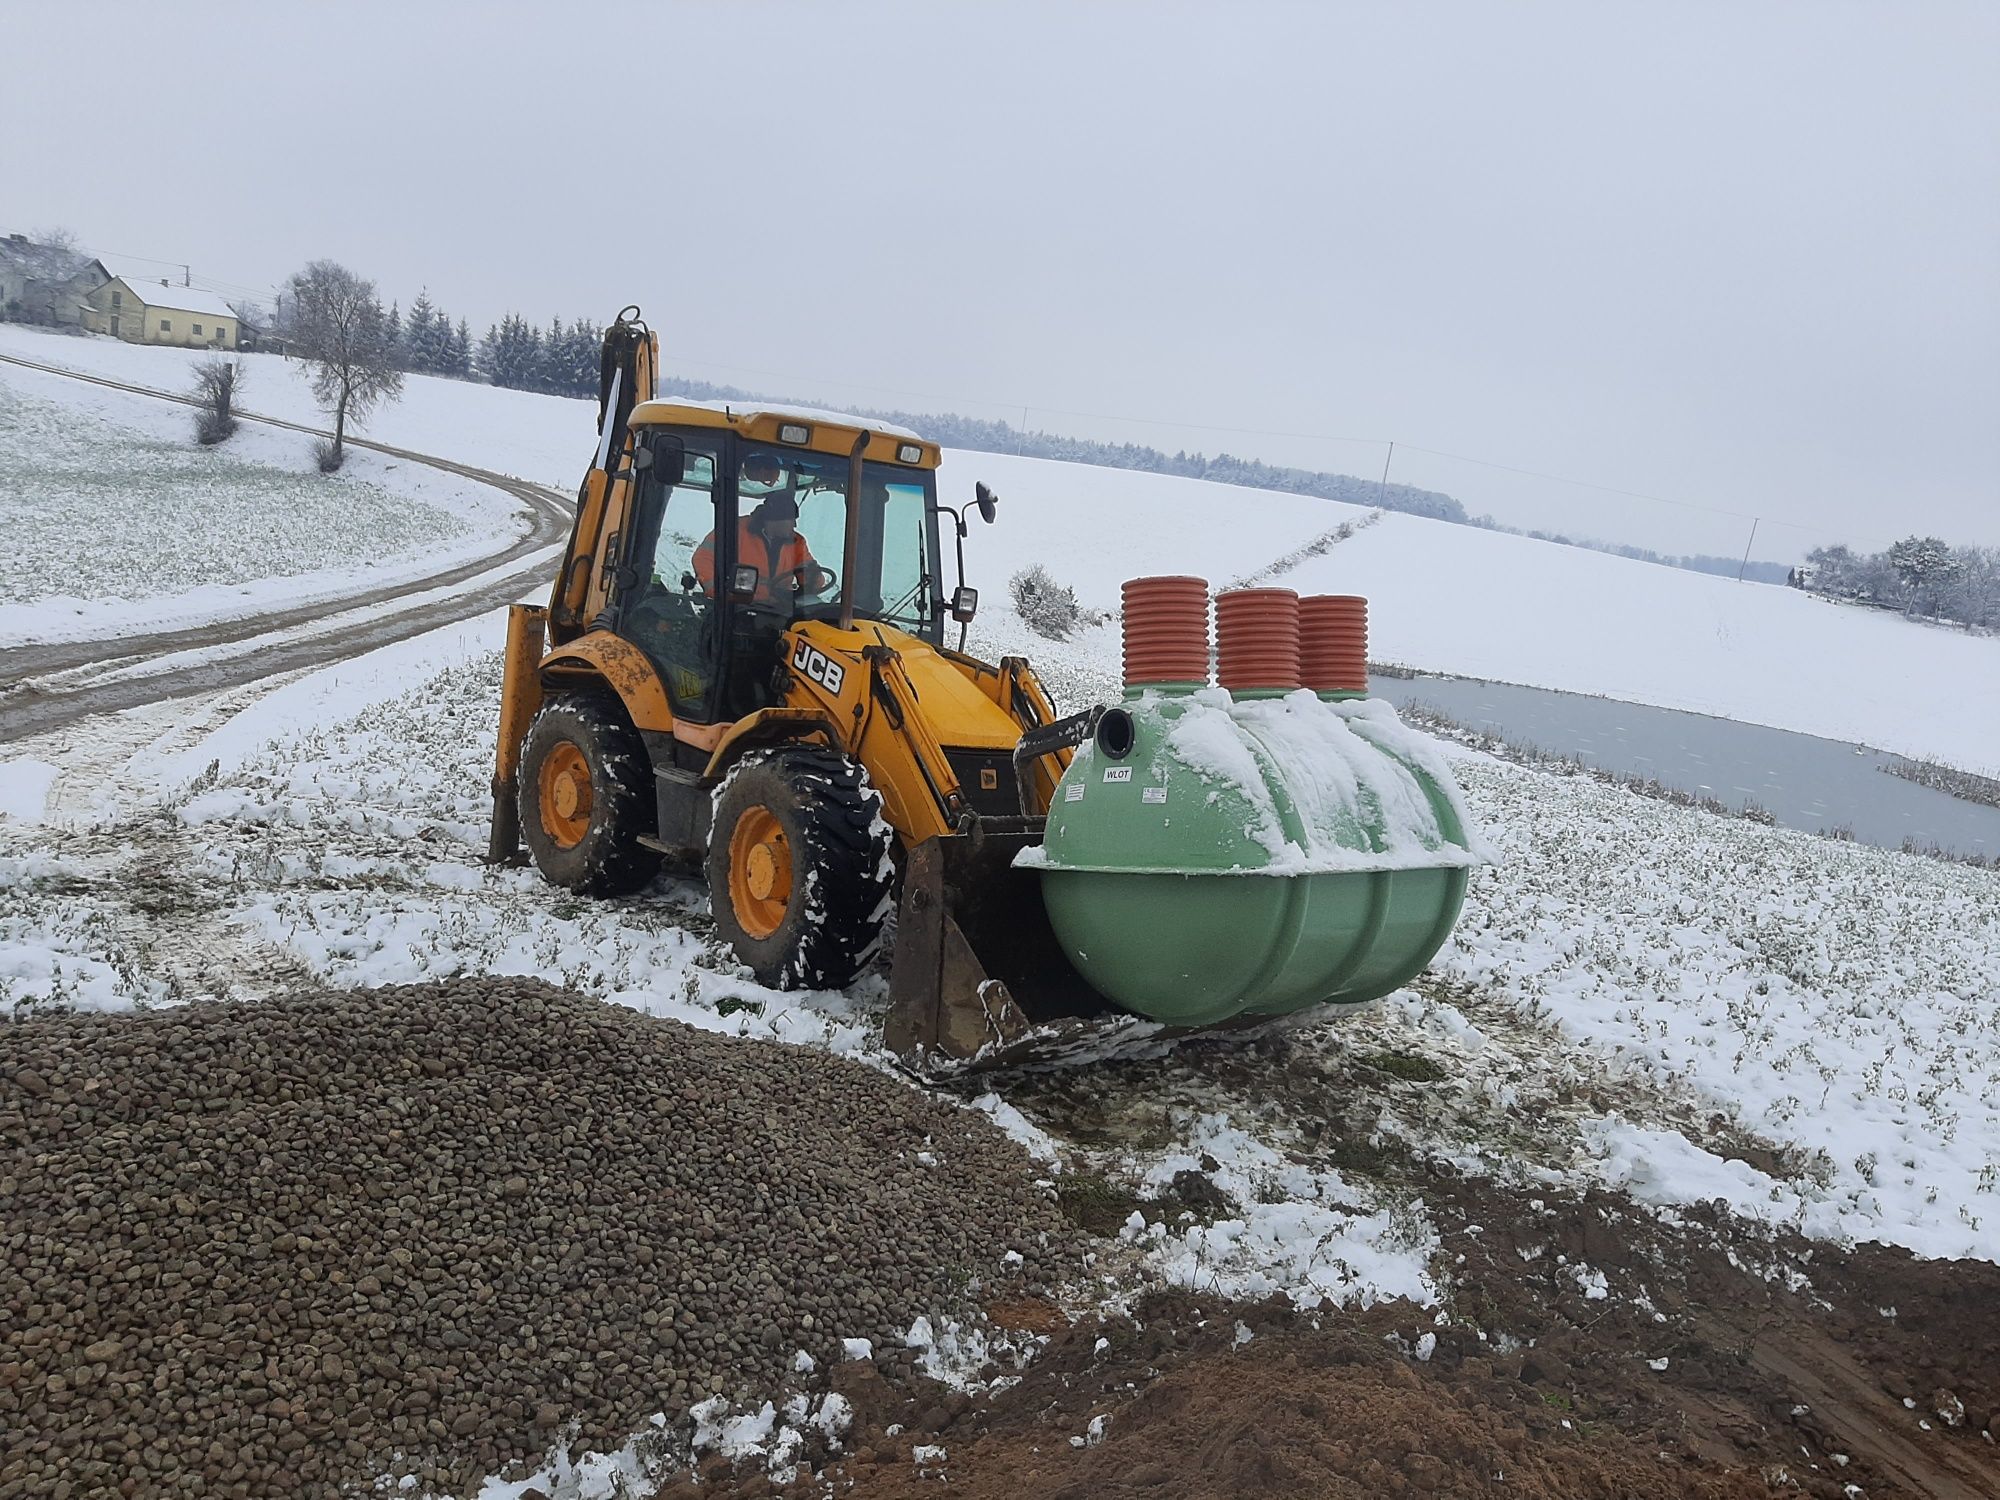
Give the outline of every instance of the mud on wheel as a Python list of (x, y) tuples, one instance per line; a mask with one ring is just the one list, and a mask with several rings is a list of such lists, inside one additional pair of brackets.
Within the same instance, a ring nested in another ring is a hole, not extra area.
[(812, 747), (789, 747), (745, 763), (727, 782), (716, 805), (705, 866), (716, 928), (761, 982), (776, 988), (839, 988), (851, 982), (875, 954), (892, 897), (891, 834), (879, 816), (881, 801), (860, 766), (843, 754)]
[(586, 895), (605, 896), (627, 894), (643, 887), (659, 869), (660, 855), (638, 843), (641, 836), (654, 831), (656, 820), (650, 763), (640, 738), (615, 702), (597, 693), (568, 693), (551, 697), (535, 715), (525, 736), (516, 781), (521, 834), (538, 868), (550, 882)]

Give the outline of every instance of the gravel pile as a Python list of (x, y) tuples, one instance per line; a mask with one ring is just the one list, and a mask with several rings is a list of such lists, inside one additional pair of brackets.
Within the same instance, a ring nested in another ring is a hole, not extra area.
[(1035, 1288), (1060, 1274), (1064, 1227), (1026, 1155), (986, 1123), (859, 1065), (801, 1049), (727, 1039), (570, 995), (532, 980), (466, 979), (431, 986), (311, 995), (262, 1006), (206, 1006), (132, 1017), (51, 1016), (0, 1026), (0, 1432), (0, 1499), (118, 1493), (251, 1496), (324, 1493), (390, 1471), (453, 1487), (541, 1451), (560, 1425), (577, 1419), (586, 1442), (607, 1442), (713, 1394), (762, 1395), (792, 1383), (796, 1349), (831, 1363), (844, 1336), (896, 1346), (916, 1315), (969, 1309), (968, 1282)]

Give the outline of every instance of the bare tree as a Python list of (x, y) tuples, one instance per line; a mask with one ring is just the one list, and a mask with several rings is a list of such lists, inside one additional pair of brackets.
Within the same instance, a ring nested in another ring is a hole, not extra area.
[(217, 445), (233, 434), (237, 426), (233, 413), (234, 402), (243, 385), (243, 370), (238, 362), (217, 357), (203, 361), (194, 367), (194, 396), (199, 403), (196, 426), (198, 441), (205, 446)]
[(334, 418), (334, 437), (317, 451), (323, 472), (337, 471), (344, 459), (344, 431), (350, 418), (358, 425), (379, 400), (400, 395), (403, 377), (391, 361), (385, 313), (377, 299), (374, 284), (332, 261), (314, 261), (288, 282), (291, 321), (297, 352), (307, 361), (315, 397)]

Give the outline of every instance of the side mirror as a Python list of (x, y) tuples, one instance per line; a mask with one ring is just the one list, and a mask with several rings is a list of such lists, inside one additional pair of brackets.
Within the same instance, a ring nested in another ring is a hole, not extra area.
[(954, 591), (951, 602), (950, 611), (953, 620), (963, 625), (971, 623), (976, 616), (979, 594), (976, 588), (961, 585)]
[(638, 472), (656, 471), (656, 482), (670, 487), (679, 484), (684, 476), (687, 457), (685, 446), (680, 437), (667, 435), (641, 446), (635, 451), (633, 469)]
[(995, 519), (998, 497), (982, 480), (976, 484), (976, 504), (984, 520), (991, 525)]
[(758, 569), (754, 565), (740, 564), (734, 568), (731, 579), (731, 597), (739, 601), (753, 600), (756, 595), (760, 577)]

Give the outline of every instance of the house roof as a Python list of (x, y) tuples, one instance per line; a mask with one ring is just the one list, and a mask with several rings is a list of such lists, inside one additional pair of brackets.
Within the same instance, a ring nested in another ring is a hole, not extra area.
[(0, 235), (0, 266), (10, 267), (30, 279), (49, 281), (66, 281), (95, 266), (108, 279), (110, 274), (100, 263), (78, 252), (29, 240), (24, 236)]
[(159, 284), (139, 278), (121, 276), (113, 279), (136, 299), (147, 307), (227, 318), (237, 317), (220, 294), (193, 288)]

